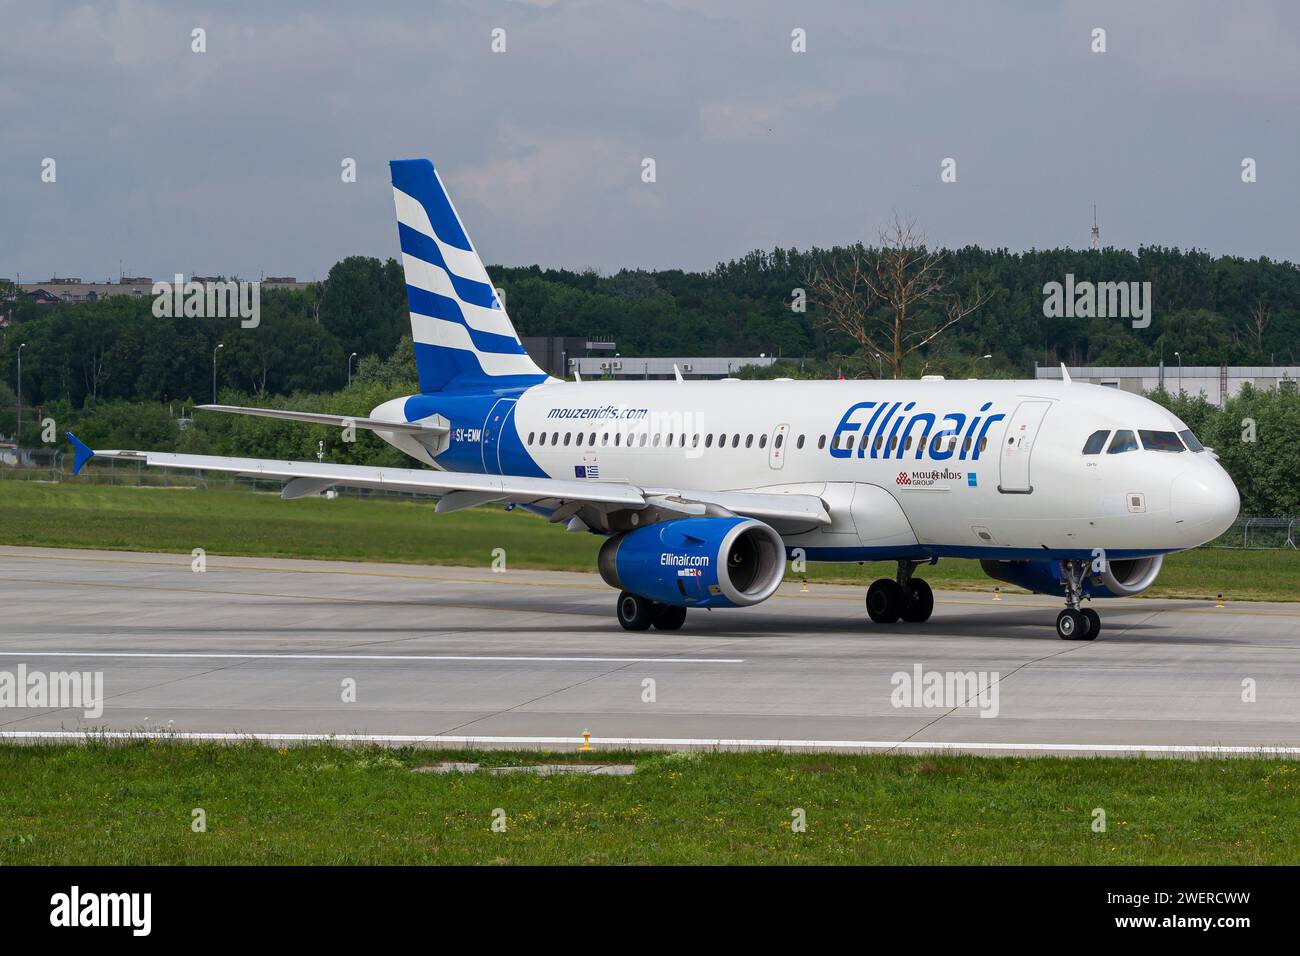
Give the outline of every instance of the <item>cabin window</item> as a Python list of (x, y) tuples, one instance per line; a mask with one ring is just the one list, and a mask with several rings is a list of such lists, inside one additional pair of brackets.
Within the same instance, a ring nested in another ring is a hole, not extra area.
[(934, 454), (939, 452), (943, 442), (943, 437), (936, 434), (931, 443), (931, 453)]
[(542, 432), (539, 437), (539, 445), (544, 446), (546, 443), (547, 436), (545, 432)]
[(639, 447), (645, 447), (647, 444), (649, 436), (645, 431), (640, 434)]
[(978, 448), (980, 452), (983, 452), (987, 447), (988, 442), (986, 437), (981, 437)]
[(747, 434), (745, 442), (745, 446), (747, 449), (752, 447), (754, 435), (752, 434)]
[(908, 435), (905, 440), (904, 445), (904, 451), (910, 451), (912, 447), (913, 441), (912, 436)]
[(874, 450), (878, 453), (881, 449), (884, 441), (883, 437), (878, 435), (875, 439), (874, 446)]
[(972, 445), (972, 440), (969, 435), (963, 440), (962, 447), (962, 452), (967, 454), (970, 450)]
[(705, 436), (705, 447), (709, 448), (712, 446), (713, 436), (711, 433)]
[(528, 436), (527, 443), (529, 446), (533, 445), (535, 437), (535, 432), (530, 432)]
[(1188, 450), (1194, 453), (1205, 451), (1204, 447), (1189, 428), (1178, 433)]
[(1110, 434), (1110, 430), (1099, 430), (1091, 434), (1087, 440), (1083, 448), (1082, 454), (1087, 455), (1095, 455), (1100, 454), (1105, 445), (1106, 441)]
[(1132, 451), (1138, 449), (1138, 443), (1133, 431), (1129, 430), (1120, 430), (1116, 431), (1108, 449), (1108, 454), (1117, 454)]
[(660, 443), (661, 437), (657, 432), (653, 437), (652, 442), (652, 447), (658, 447)]
[(805, 436), (802, 434), (800, 434), (797, 439), (796, 445), (797, 449), (803, 449), (805, 441)]
[(818, 441), (818, 450), (823, 450), (825, 447), (826, 439), (826, 435), (820, 435)]
[(566, 432), (564, 435), (564, 444), (566, 447), (570, 445), (572, 436), (572, 432)]
[(553, 446), (559, 443), (559, 432), (557, 431), (552, 434), (552, 438), (551, 442)]
[(732, 443), (732, 448), (736, 448), (739, 447), (741, 436), (738, 432), (733, 436)]
[(778, 449), (782, 447), (783, 443), (784, 435), (783, 433), (778, 433), (774, 439), (774, 447)]
[(698, 447), (700, 439), (699, 433), (692, 435), (692, 447)]
[(767, 435), (762, 433), (759, 437), (759, 448), (761, 449), (765, 448), (767, 441)]

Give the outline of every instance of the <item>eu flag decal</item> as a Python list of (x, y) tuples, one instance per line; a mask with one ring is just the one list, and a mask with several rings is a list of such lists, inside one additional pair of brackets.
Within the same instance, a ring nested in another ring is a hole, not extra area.
[(977, 478), (976, 473), (972, 471), (967, 473), (967, 482), (968, 486), (973, 487), (977, 487)]

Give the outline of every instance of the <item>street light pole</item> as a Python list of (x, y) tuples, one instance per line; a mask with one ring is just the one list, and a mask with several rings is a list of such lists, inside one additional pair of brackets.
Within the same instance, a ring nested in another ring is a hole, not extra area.
[(213, 349), (212, 370), (212, 400), (215, 405), (217, 402), (217, 355), (220, 350), (224, 349), (224, 343), (220, 343)]
[(350, 387), (352, 379), (352, 365), (353, 359), (357, 358), (357, 353), (354, 352), (349, 355), (347, 365), (347, 383)]
[(21, 415), (22, 409), (21, 405), (22, 399), (22, 351), (26, 347), (26, 343), (21, 343), (18, 348), (17, 353), (17, 423), (15, 437), (15, 445), (17, 449), (21, 444)]
[(1175, 351), (1175, 356), (1178, 361), (1178, 376), (1179, 396), (1181, 396), (1183, 392), (1182, 379), (1182, 365), (1180, 352)]

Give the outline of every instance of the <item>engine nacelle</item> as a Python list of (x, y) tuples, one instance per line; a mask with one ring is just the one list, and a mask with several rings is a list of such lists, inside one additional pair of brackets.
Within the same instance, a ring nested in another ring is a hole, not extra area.
[[(1091, 562), (1083, 583), (1085, 592), (1096, 598), (1133, 596), (1144, 591), (1154, 583), (1163, 564), (1163, 555), (1108, 561), (1104, 570), (1099, 573), (1092, 571)], [(1038, 561), (1011, 561), (981, 560), (981, 567), (989, 577), (1038, 593), (1065, 597), (1065, 591), (1062, 582), (1065, 577), (1060, 560)]]
[(600, 550), (598, 563), (601, 576), (611, 586), (668, 605), (694, 607), (730, 607), (755, 605), (773, 595), (783, 578), (786, 560), (784, 542), (774, 529), (756, 520), (736, 517), (688, 517), (660, 522), (615, 535), (607, 540)]

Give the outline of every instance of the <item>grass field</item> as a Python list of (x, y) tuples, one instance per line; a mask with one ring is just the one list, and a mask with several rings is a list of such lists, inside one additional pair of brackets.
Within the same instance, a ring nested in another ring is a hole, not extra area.
[[(481, 509), (434, 516), (432, 503), (388, 498), (311, 498), (285, 502), (273, 494), (236, 490), (113, 487), (74, 483), (50, 484), (22, 481), (0, 481), (0, 544), (187, 553), (200, 546), (210, 554), (360, 560), (435, 565), (487, 566), (496, 547), (505, 549), (509, 567), (592, 571), (601, 539), (593, 535), (568, 533), (526, 512)], [(1200, 549), (1170, 556), (1148, 597), (1212, 598), (1221, 593), (1231, 600), (1300, 600), (1300, 551), (1242, 549)], [(994, 585), (971, 560), (946, 559), (920, 573), (937, 588), (990, 590)], [(893, 570), (885, 563), (861, 565), (810, 565), (807, 577), (812, 581), (864, 584)]]
[[(413, 773), (441, 759), (481, 761), (487, 766), (555, 761), (555, 755), (304, 747), (289, 748), (143, 743), (0, 747), (0, 864), (528, 863), (1215, 864), (1295, 863), (1300, 856), (1300, 763), (1269, 760), (1042, 759), (774, 754), (600, 754), (599, 762), (636, 762), (631, 777)], [(195, 808), (204, 810), (207, 832), (192, 831)], [(790, 827), (797, 807), (806, 813), (806, 832)], [(505, 812), (505, 832), (492, 831), (493, 810)], [(1095, 809), (1105, 810), (1105, 833), (1092, 830)]]

